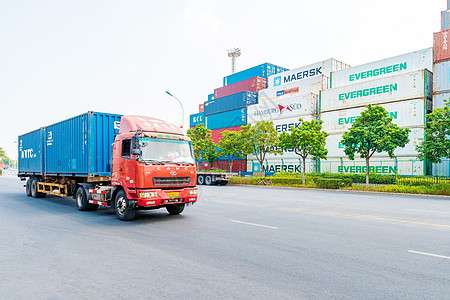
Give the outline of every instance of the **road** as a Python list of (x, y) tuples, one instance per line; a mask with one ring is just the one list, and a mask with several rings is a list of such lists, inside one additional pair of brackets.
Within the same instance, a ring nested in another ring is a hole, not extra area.
[(450, 292), (450, 205), (449, 199), (258, 187), (234, 186), (217, 187), (201, 186), (199, 202), (185, 209), (182, 215), (170, 217), (165, 210), (139, 212), (133, 222), (120, 222), (110, 208), (101, 208), (96, 212), (79, 212), (73, 199), (49, 196), (43, 199), (26, 198), (22, 182), (15, 178), (0, 177), (1, 230), (0, 259), (0, 299), (128, 299), (140, 297), (146, 299), (448, 299)]

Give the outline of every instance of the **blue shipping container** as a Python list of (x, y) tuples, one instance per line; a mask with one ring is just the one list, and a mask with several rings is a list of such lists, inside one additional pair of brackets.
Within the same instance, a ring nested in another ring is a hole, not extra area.
[[(111, 148), (117, 134), (119, 133), (121, 115), (93, 112), (89, 112), (45, 127), (42, 142), (44, 149), (43, 163), (39, 171), (44, 175), (85, 177), (98, 176), (111, 176)], [(30, 174), (32, 170), (28, 170), (24, 174)]]
[(203, 124), (205, 123), (204, 118), (204, 112), (190, 115), (190, 127), (193, 127), (199, 124)]
[(246, 125), (247, 123), (247, 111), (246, 107), (241, 109), (236, 110), (205, 116), (206, 122), (206, 127), (212, 130), (231, 127)]
[(444, 31), (449, 29), (450, 17), (450, 11), (448, 10), (441, 12), (441, 31)]
[(19, 162), (18, 171), (19, 174), (25, 174), (40, 175), (44, 173), (43, 162), (44, 164), (44, 155), (45, 149), (44, 144), (45, 128), (40, 128), (40, 129), (33, 131), (23, 135), (19, 136), (18, 151), (18, 164)]
[(215, 99), (214, 98), (214, 93), (210, 94), (208, 96), (208, 101)]
[(205, 116), (228, 111), (235, 110), (240, 108), (244, 108), (248, 106), (253, 105), (258, 103), (258, 95), (259, 94), (247, 91), (242, 92), (223, 97), (208, 101), (204, 103), (204, 112)]
[(265, 63), (239, 72), (227, 76), (223, 78), (223, 86), (225, 86), (241, 81), (258, 76), (260, 77), (267, 78), (272, 75), (288, 70), (270, 63)]

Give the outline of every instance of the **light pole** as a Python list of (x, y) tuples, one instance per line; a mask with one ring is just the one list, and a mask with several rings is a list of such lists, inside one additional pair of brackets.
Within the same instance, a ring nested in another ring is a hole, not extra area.
[(179, 103), (181, 107), (182, 111), (182, 124), (181, 128), (184, 134), (184, 109), (182, 104), (180, 100), (167, 91), (166, 92), (167, 94), (176, 99)]

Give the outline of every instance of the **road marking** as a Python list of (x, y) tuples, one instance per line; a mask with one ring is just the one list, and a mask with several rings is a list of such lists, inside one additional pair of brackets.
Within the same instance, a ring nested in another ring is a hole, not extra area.
[(270, 226), (253, 223), (251, 223), (235, 220), (228, 220), (231, 222), (242, 224), (255, 226), (260, 227), (271, 229), (279, 229), (276, 227)]
[(408, 250), (409, 253), (411, 253), (423, 255), (435, 257), (440, 258), (450, 259), (450, 257), (446, 256), (439, 255), (430, 253), (420, 252), (421, 251)]
[(407, 211), (423, 212), (430, 213), (435, 213), (446, 214), (450, 214), (450, 212), (438, 211), (431, 211), (425, 210), (409, 209), (404, 209)]

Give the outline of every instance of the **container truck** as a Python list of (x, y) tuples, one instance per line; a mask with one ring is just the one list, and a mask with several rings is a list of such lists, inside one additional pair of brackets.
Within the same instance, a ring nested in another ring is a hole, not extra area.
[(25, 181), (26, 195), (37, 199), (49, 194), (65, 197), (74, 197), (79, 211), (94, 211), (100, 206), (109, 206), (115, 209), (117, 217), (121, 220), (132, 220), (137, 210), (146, 210), (164, 208), (172, 215), (179, 215), (188, 204), (197, 202), (198, 190), (196, 186), (196, 169), (191, 140), (179, 128), (172, 124), (159, 119), (143, 116), (125, 116), (95, 112), (89, 112), (19, 136), (19, 177)]

